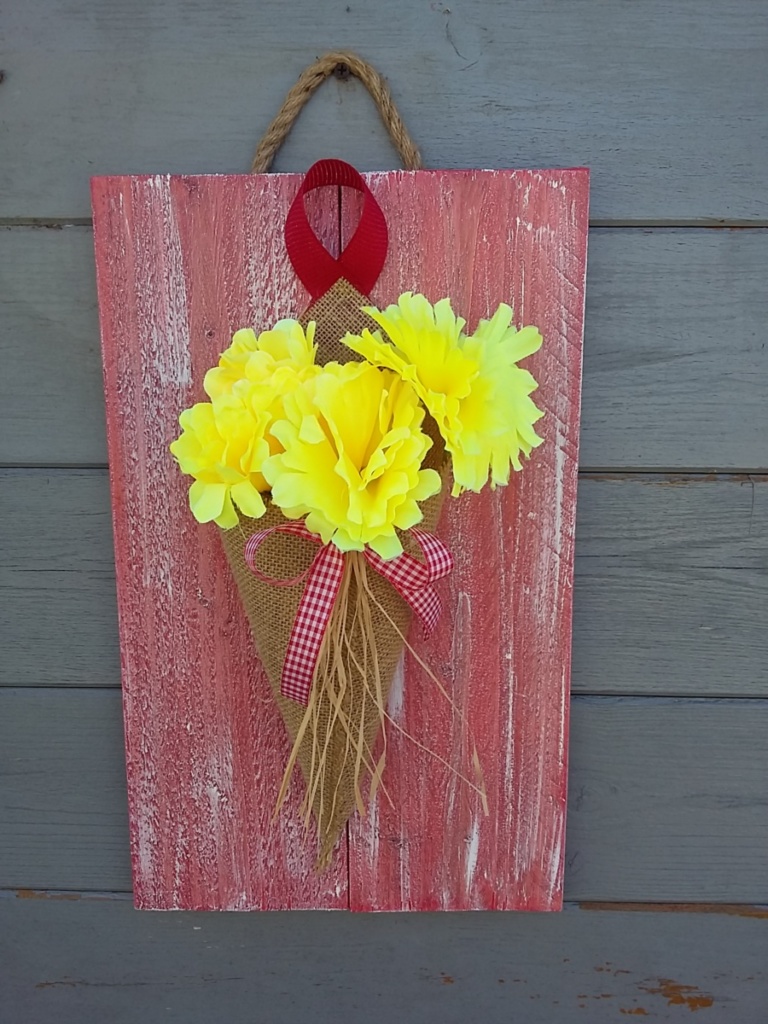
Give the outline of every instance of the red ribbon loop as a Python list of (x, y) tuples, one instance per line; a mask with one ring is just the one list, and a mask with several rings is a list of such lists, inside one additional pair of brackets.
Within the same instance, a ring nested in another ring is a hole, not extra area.
[[(302, 521), (282, 524), (253, 534), (245, 544), (245, 562), (250, 569), (261, 581), (280, 586), (288, 586), (307, 581), (290, 634), (281, 680), (281, 695), (307, 706), (320, 648), (343, 577), (345, 555), (332, 543), (323, 545), (305, 572), (290, 579), (281, 579), (264, 574), (256, 566), (255, 559), (261, 545), (272, 533), (285, 532), (321, 544), (321, 539), (309, 531)], [(433, 630), (441, 614), (441, 601), (432, 584), (453, 570), (453, 557), (445, 545), (434, 535), (414, 528), (410, 532), (421, 548), (425, 559), (424, 563), (405, 552), (388, 562), (369, 548), (364, 548), (364, 556), (372, 568), (391, 583), (422, 621), (426, 636)]]
[[(368, 295), (379, 277), (386, 258), (388, 243), (387, 227), (383, 212), (359, 172), (347, 162), (334, 159), (325, 159), (317, 162), (308, 170), (287, 215), (284, 232), (287, 251), (296, 273), (314, 300), (318, 299), (343, 277), (364, 295)], [(360, 220), (353, 236), (338, 258), (334, 258), (316, 236), (307, 218), (303, 199), (308, 192), (325, 186), (346, 186), (363, 193), (364, 201)]]

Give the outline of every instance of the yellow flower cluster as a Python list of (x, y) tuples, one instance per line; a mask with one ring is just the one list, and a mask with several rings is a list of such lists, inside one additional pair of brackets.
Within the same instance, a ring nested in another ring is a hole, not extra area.
[(261, 494), (270, 488), (262, 472), (263, 463), (280, 448), (271, 431), (273, 424), (283, 417), (283, 397), (321, 370), (315, 363), (314, 324), (309, 324), (306, 334), (298, 321), (281, 320), (272, 329), (257, 336), (249, 328), (235, 332), (231, 346), (221, 355), (218, 366), (206, 373), (204, 387), (211, 401), (197, 404), (180, 415), (183, 434), (169, 446), (183, 472), (195, 478), (190, 490), (190, 507), (196, 519), (202, 523), (213, 521), (226, 530), (238, 524), (236, 505), (245, 516), (259, 518), (266, 510)]
[(226, 530), (238, 524), (240, 514), (256, 519), (265, 513), (265, 491), (289, 519), (303, 518), (311, 531), (345, 551), (371, 548), (386, 559), (403, 551), (398, 531), (407, 530), (423, 519), (419, 503), (440, 491), (440, 474), (421, 467), (432, 442), (422, 428), (427, 411), (434, 419), (452, 458), (455, 494), (508, 483), (510, 468), (521, 469), (520, 457), (542, 442), (532, 426), (542, 414), (530, 398), (537, 382), (516, 363), (542, 346), (536, 327), (512, 328), (512, 309), (504, 304), (470, 336), (464, 332), (465, 321), (454, 314), (448, 298), (431, 305), (424, 296), (407, 293), (386, 310), (366, 309), (382, 330), (346, 336), (344, 342), (365, 361), (317, 366), (313, 322), (304, 330), (296, 320), (282, 320), (260, 335), (249, 329), (236, 331), (232, 343), (205, 377), (204, 387), (210, 401), (198, 403), (180, 415), (181, 435), (170, 447), (183, 472), (193, 477), (188, 500), (198, 522), (213, 521)]
[(425, 413), (413, 388), (392, 373), (361, 362), (315, 365), (314, 323), (304, 331), (298, 322), (286, 320), (258, 336), (251, 330), (238, 331), (216, 366), (205, 375), (204, 387), (211, 401), (199, 403), (180, 414), (181, 436), (169, 446), (183, 471), (195, 478), (189, 493), (191, 511), (200, 522), (213, 521), (226, 530), (238, 524), (238, 512), (257, 519), (266, 511), (262, 493), (271, 489), (272, 499), (290, 519), (306, 517), (307, 528), (344, 550), (361, 550), (367, 545), (387, 559), (403, 551), (396, 531), (409, 529), (423, 518), (417, 503), (438, 492), (442, 483), (437, 471), (420, 468), (432, 441), (421, 429)]
[(521, 470), (520, 453), (527, 455), (542, 441), (532, 426), (543, 414), (529, 396), (538, 386), (531, 374), (516, 363), (541, 348), (542, 338), (537, 328), (529, 326), (517, 331), (511, 324), (512, 308), (502, 303), (490, 320), (481, 320), (473, 336), (464, 334), (465, 321), (454, 314), (449, 299), (439, 300), (433, 307), (423, 295), (407, 293), (383, 312), (371, 307), (365, 310), (387, 334), (365, 330), (361, 335), (348, 334), (343, 341), (373, 365), (389, 368), (412, 385), (434, 419), (452, 458), (455, 497), (466, 489), (479, 492), (490, 479), (491, 487), (508, 484), (510, 469)]

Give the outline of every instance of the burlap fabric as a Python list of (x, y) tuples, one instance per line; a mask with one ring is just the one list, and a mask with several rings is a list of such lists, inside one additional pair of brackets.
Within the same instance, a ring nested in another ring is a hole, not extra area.
[[(356, 566), (366, 566), (367, 588), (358, 586), (359, 575), (350, 574), (343, 650), (325, 652), (313, 685), (315, 707), (311, 722), (298, 746), (297, 760), (307, 784), (316, 787), (311, 806), (318, 829), (318, 869), (327, 865), (337, 840), (359, 799), (359, 776), (374, 764), (373, 752), (383, 720), (383, 710), (402, 649), (411, 618), (410, 608), (393, 587), (360, 558)], [(306, 708), (280, 695), (280, 682), (286, 650), (304, 584), (281, 588), (262, 581), (247, 568), (244, 557), (245, 543), (251, 534), (286, 521), (278, 507), (268, 504), (266, 515), (257, 521), (242, 517), (238, 527), (222, 533), (224, 546), (249, 620), (255, 643), (291, 740), (295, 743), (305, 718)], [(378, 327), (360, 308), (370, 302), (343, 279), (305, 312), (302, 322), (315, 321), (319, 363), (350, 361), (359, 358), (340, 342), (346, 332)], [(316, 544), (298, 537), (275, 533), (259, 549), (258, 564), (263, 574), (281, 579), (295, 578), (308, 568), (318, 549)], [(434, 422), (428, 419), (425, 428), (434, 441), (424, 465), (446, 474), (445, 449)], [(424, 519), (420, 527), (431, 532), (436, 528), (446, 484), (440, 493), (422, 504)], [(350, 731), (344, 720), (352, 725), (368, 754), (361, 760), (350, 741)], [(378, 668), (380, 699), (374, 700), (370, 675), (374, 661)], [(372, 627), (373, 651), (369, 634), (360, 628), (360, 601)], [(405, 549), (421, 559), (420, 550), (404, 535)], [(343, 677), (343, 686), (334, 678), (321, 678), (322, 673)], [(318, 749), (325, 755), (318, 763)]]

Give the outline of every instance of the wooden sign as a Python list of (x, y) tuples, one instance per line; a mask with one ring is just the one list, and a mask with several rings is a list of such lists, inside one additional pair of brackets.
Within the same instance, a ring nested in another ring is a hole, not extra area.
[[(389, 255), (371, 299), (382, 307), (406, 290), (423, 292), (433, 302), (448, 295), (471, 329), (503, 300), (513, 305), (516, 325), (537, 324), (544, 337), (542, 349), (524, 363), (541, 384), (534, 398), (546, 414), (536, 427), (546, 440), (507, 488), (448, 501), (439, 532), (456, 557), (456, 569), (443, 590), (445, 612), (435, 635), (425, 643), (415, 627), (410, 641), (447, 686), (464, 719), (441, 697), (413, 657), (407, 655), (391, 690), (385, 787), (363, 818), (354, 815), (327, 871), (313, 871), (314, 852), (297, 814), (301, 793), (297, 779), (279, 816), (272, 815), (290, 744), (257, 657), (215, 526), (195, 523), (187, 505), (187, 483), (169, 453), (181, 410), (203, 397), (201, 380), (239, 327), (267, 328), (279, 317), (300, 316), (310, 300), (291, 268), (281, 232), (301, 175), (108, 177), (93, 179), (93, 197), (119, 605), (132, 856), (136, 905), (140, 908), (426, 910), (559, 908), (562, 901), (573, 556), (587, 223), (588, 172), (576, 169), (553, 171), (395, 171), (365, 176), (389, 226)], [(324, 189), (314, 197), (314, 227), (330, 252), (338, 252), (354, 227), (358, 201), (344, 189)], [(468, 772), (473, 740), (483, 768), (490, 814), (454, 771)]]

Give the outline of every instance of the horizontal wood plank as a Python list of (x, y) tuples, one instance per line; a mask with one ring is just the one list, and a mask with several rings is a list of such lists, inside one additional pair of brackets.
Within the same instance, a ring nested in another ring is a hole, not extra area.
[[(142, 172), (199, 173), (246, 170), (256, 143), (303, 67), (330, 46), (358, 50), (387, 76), (407, 124), (431, 167), (536, 167), (590, 165), (594, 171), (593, 216), (614, 221), (752, 220), (768, 216), (764, 169), (768, 160), (766, 121), (768, 7), (754, 0), (655, 0), (606, 6), (596, 0), (572, 0), (567, 4), (510, 4), (504, 0), (463, 0), (459, 4), (360, 3), (325, 5), (320, 26), (313, 0), (197, 2), (192, 17), (182, 0), (96, 5), (90, 0), (35, 0), (10, 5), (3, 22), (5, 143), (0, 171), (0, 217), (87, 217), (89, 175)], [(396, 157), (360, 84), (333, 80), (316, 97), (275, 164), (279, 170), (302, 170), (320, 156), (341, 156), (367, 170), (396, 166)]]
[[(736, 696), (768, 696), (768, 637), (764, 626), (768, 600), (768, 479), (764, 477), (676, 477), (645, 474), (621, 477), (581, 476), (578, 502), (573, 685), (576, 693)], [(0, 685), (61, 686), (119, 685), (119, 657), (108, 481), (106, 470), (38, 470), (0, 470), (0, 572), (5, 595), (7, 630), (0, 670)]]
[[(566, 850), (566, 898), (591, 900), (768, 902), (768, 813), (765, 792), (768, 752), (764, 740), (768, 722), (768, 702), (577, 697), (572, 703), (570, 788)], [(119, 692), (107, 690), (10, 689), (0, 691), (0, 888), (47, 888), (81, 890), (129, 890), (130, 878)]]
[(759, 1021), (765, 1008), (768, 922), (758, 909), (733, 907), (729, 913), (674, 912), (568, 908), (561, 914), (505, 914), (361, 915), (312, 913), (232, 914), (152, 914), (134, 911), (127, 901), (31, 895), (0, 897), (0, 945), (8, 941), (0, 972), (9, 1024), (80, 1024), (112, 1019), (126, 1024), (159, 1018), (170, 1024), (204, 1024), (219, 1019), (224, 1006), (228, 1024), (294, 1024), (302, 1019), (324, 1024), (364, 1018), (371, 1024), (391, 1024), (392, 1020), (500, 1024), (519, 1019), (529, 1024), (608, 1024), (633, 1018), (676, 1022), (701, 1009), (708, 1024)]
[(123, 733), (120, 695), (112, 690), (0, 690), (0, 865), (0, 888), (4, 873), (11, 886), (37, 885), (49, 874), (57, 888), (77, 888), (76, 880), (82, 873), (84, 889), (130, 889), (130, 873)]
[(566, 893), (568, 898), (653, 901), (750, 901), (768, 903), (768, 800), (766, 796), (768, 701), (687, 700), (580, 697), (572, 701), (571, 738), (572, 769), (569, 781), (568, 822), (566, 828)]
[(106, 470), (32, 470), (0, 470), (0, 587), (4, 596), (4, 653), (0, 663), (0, 685), (119, 686), (120, 666), (114, 558), (108, 474)]
[(768, 476), (680, 477), (647, 474), (630, 477), (581, 477), (579, 491), (574, 621), (573, 691), (582, 693), (734, 696), (768, 696), (768, 636), (765, 629), (768, 587)]
[[(582, 468), (695, 469), (765, 469), (768, 431), (768, 349), (765, 344), (768, 301), (763, 269), (768, 263), (768, 231), (599, 229), (591, 231), (587, 293), (581, 458)], [(0, 443), (0, 463), (11, 465), (87, 465), (107, 462), (91, 233), (88, 228), (0, 228), (0, 358), (5, 369), (0, 384), (4, 423)]]

